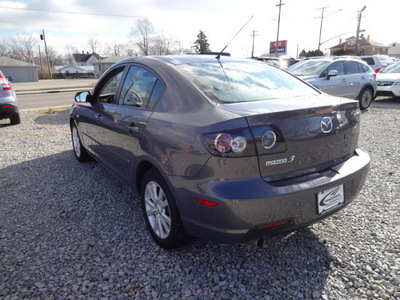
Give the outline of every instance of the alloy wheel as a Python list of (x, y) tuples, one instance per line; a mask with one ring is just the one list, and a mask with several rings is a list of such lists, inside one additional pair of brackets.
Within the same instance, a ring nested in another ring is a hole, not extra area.
[(145, 201), (145, 208), (147, 217), (151, 227), (154, 232), (158, 237), (162, 239), (166, 239), (170, 233), (171, 229), (171, 215), (169, 206), (167, 198), (163, 190), (157, 182), (151, 181), (146, 184), (144, 199)]

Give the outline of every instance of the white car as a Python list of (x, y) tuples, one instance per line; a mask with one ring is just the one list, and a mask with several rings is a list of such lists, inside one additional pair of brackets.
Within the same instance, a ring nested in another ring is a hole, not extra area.
[(393, 61), (389, 56), (383, 55), (371, 55), (367, 56), (361, 56), (359, 57), (369, 65), (375, 73), (378, 73), (381, 69), (386, 67), (393, 63)]
[(376, 74), (377, 86), (377, 95), (387, 95), (391, 96), (400, 97), (400, 60), (383, 69), (378, 73)]

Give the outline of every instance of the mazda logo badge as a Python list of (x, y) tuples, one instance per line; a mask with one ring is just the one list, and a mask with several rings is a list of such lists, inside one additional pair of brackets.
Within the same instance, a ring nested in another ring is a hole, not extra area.
[(325, 117), (321, 120), (320, 127), (322, 132), (325, 133), (330, 133), (332, 131), (333, 127), (333, 123), (331, 118), (329, 117)]

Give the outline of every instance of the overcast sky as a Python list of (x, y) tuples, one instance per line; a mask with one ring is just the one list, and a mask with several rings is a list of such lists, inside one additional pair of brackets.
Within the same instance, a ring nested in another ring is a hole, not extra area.
[[(23, 32), (37, 34), (38, 40), (42, 29), (45, 29), (48, 45), (61, 51), (68, 45), (73, 45), (80, 50), (89, 50), (87, 43), (89, 36), (93, 36), (104, 42), (126, 42), (130, 40), (129, 34), (135, 20), (139, 18), (147, 18), (154, 24), (155, 30), (180, 42), (182, 48), (191, 48), (200, 29), (206, 32), (212, 51), (220, 51), (249, 19), (254, 16), (248, 24), (226, 50), (236, 56), (251, 56), (252, 40), (252, 30), (256, 30), (255, 47), (255, 56), (269, 52), (269, 43), (277, 39), (278, 8), (279, 0), (179, 0), (106, 0), (32, 0), (0, 1), (0, 38), (7, 38)], [(400, 12), (400, 0), (282, 0), (281, 18), (279, 40), (288, 40), (288, 55), (296, 56), (298, 49), (315, 50), (318, 46), (322, 7), (325, 7), (321, 43), (343, 33), (343, 39), (355, 34), (357, 25), (357, 12), (366, 6), (362, 14), (361, 27), (372, 40), (385, 44), (400, 42), (400, 31), (397, 24)], [(339, 36), (321, 46), (322, 51), (339, 43)], [(99, 15), (86, 15), (81, 13), (97, 14)]]

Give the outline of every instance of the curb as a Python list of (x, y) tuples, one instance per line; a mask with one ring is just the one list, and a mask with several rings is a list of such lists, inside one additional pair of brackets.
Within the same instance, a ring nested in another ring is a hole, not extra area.
[(87, 90), (91, 90), (94, 88), (92, 87), (81, 87), (83, 88), (79, 88), (61, 89), (51, 89), (33, 90), (27, 90), (15, 91), (16, 95), (22, 95), (35, 94), (52, 93), (71, 92), (78, 92)]

